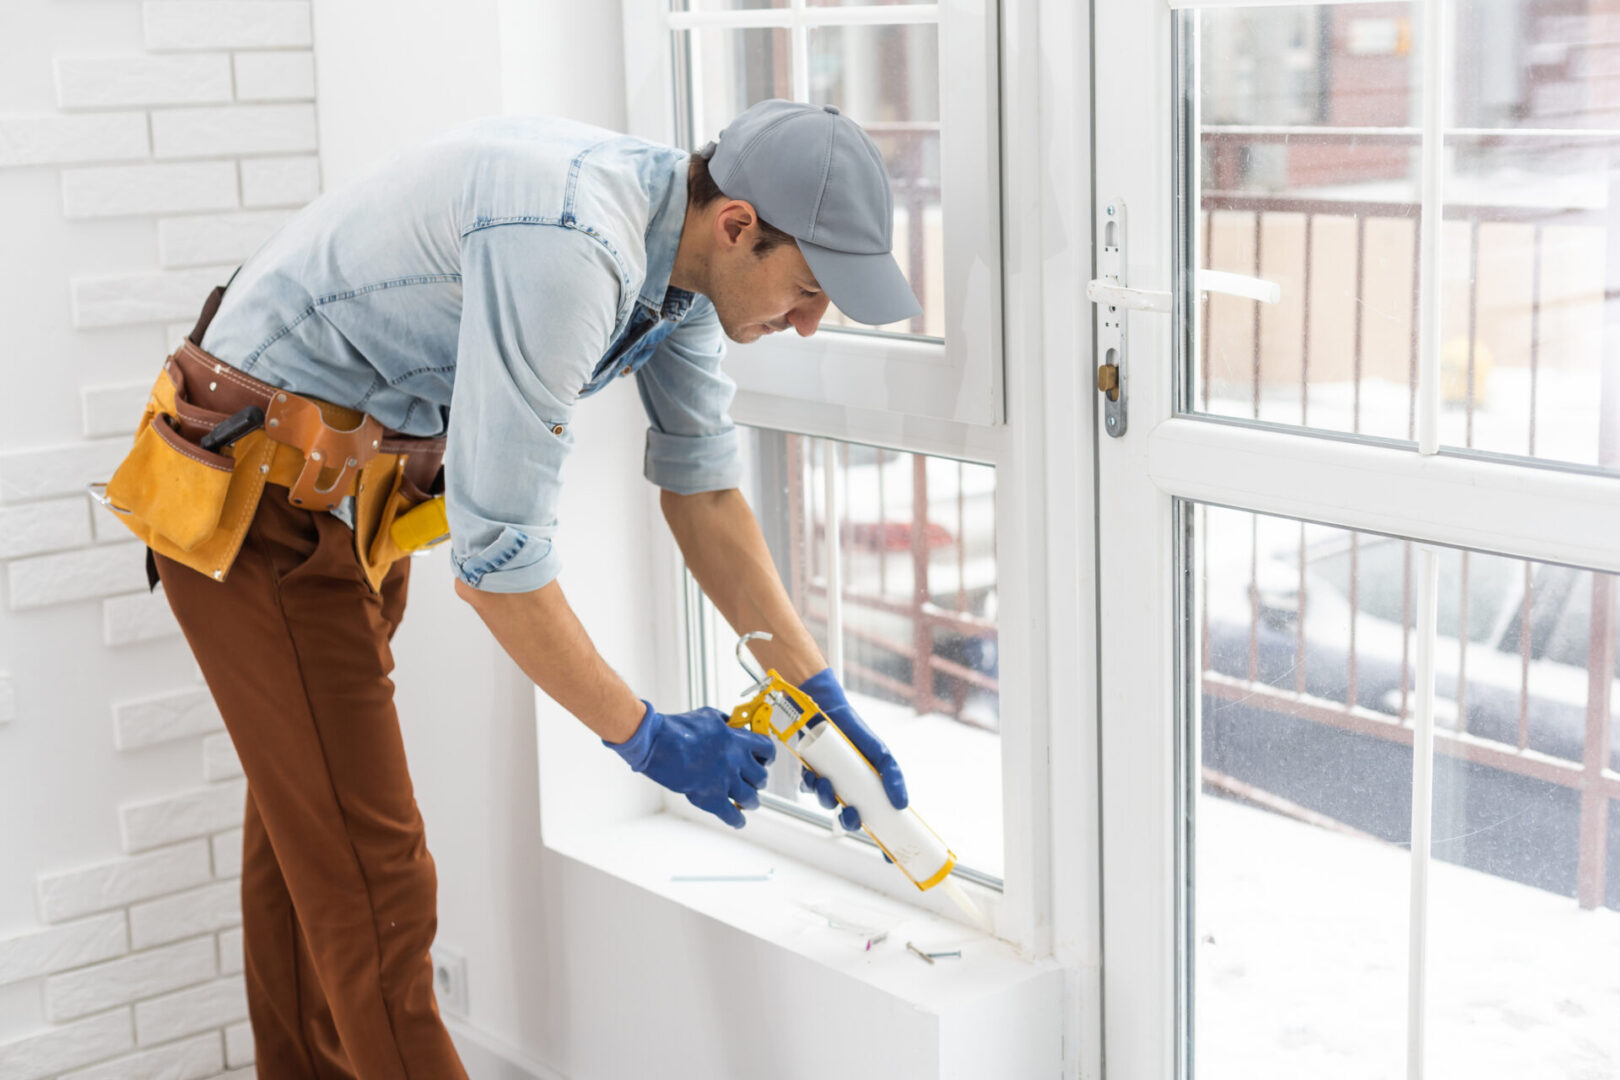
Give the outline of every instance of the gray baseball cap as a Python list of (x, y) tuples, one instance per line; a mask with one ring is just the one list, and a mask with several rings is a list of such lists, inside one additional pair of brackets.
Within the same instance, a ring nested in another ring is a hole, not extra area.
[(740, 113), (720, 134), (708, 166), (713, 180), (729, 198), (748, 201), (767, 223), (793, 236), (820, 286), (843, 313), (859, 322), (878, 325), (920, 315), (921, 307), (892, 255), (893, 201), (891, 185), (880, 151), (863, 129), (831, 105), (818, 106), (770, 98)]

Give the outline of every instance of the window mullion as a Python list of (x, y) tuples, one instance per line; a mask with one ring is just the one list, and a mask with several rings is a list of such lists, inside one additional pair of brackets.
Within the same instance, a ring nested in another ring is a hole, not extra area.
[(792, 93), (795, 101), (806, 102), (810, 101), (809, 92), (808, 30), (805, 17), (804, 0), (791, 0)]
[(1425, 545), (1419, 547), (1416, 643), (1416, 687), (1413, 735), (1413, 770), (1409, 910), (1407, 1080), (1422, 1080), (1427, 1047), (1426, 1028), (1429, 955), (1428, 906), (1433, 790), (1434, 750), (1435, 656), (1438, 631), (1438, 551)]

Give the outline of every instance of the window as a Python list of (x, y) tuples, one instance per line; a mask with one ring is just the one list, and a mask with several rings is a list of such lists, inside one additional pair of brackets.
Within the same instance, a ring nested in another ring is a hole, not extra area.
[(999, 143), (997, 128), (995, 4), (989, 0), (953, 5), (945, 18), (940, 5), (913, 3), (841, 4), (787, 0), (777, 3), (712, 0), (627, 0), (627, 38), (632, 77), (632, 126), (639, 133), (696, 149), (712, 139), (733, 116), (762, 99), (776, 97), (837, 106), (864, 127), (882, 151), (894, 188), (894, 253), (924, 308), (920, 317), (878, 329), (851, 323), (833, 308), (815, 338), (784, 336), (732, 348), (727, 367), (742, 389), (735, 415), (747, 419), (758, 395), (986, 425), (999, 423), (1003, 415), (1000, 318)]
[[(889, 746), (906, 773), (912, 804), (949, 845), (972, 880), (998, 887), (1003, 873), (995, 471), (991, 466), (761, 429), (747, 429), (745, 492), (757, 515), (792, 601), (840, 676), (859, 714)], [(694, 699), (732, 703), (745, 679), (733, 654), (737, 635), (702, 601), (704, 653)], [(772, 775), (767, 806), (830, 823), (815, 797), (800, 792), (797, 760), (782, 753)], [(842, 583), (835, 600), (828, 589), (833, 580)]]

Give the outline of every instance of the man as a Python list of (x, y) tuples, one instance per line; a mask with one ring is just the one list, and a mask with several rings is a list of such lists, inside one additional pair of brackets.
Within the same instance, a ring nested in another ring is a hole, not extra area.
[[(191, 547), (154, 540), (156, 569), (225, 719), (248, 778), (242, 884), (246, 983), (261, 1077), (464, 1077), (436, 1010), (427, 950), (435, 933), (435, 883), (393, 709), (389, 640), (404, 611), (408, 561), (389, 545), (388, 521), (432, 491), (439, 450), (455, 586), (527, 675), (638, 770), (739, 829), (775, 754), (771, 740), (731, 728), (714, 708), (665, 715), (637, 696), (594, 649), (559, 585), (557, 498), (581, 400), (633, 374), (649, 419), (645, 469), (689, 568), (733, 628), (773, 632), (758, 658), (807, 690), (875, 765), (895, 806), (905, 806), (905, 783), (889, 752), (855, 715), (784, 591), (756, 522), (740, 493), (737, 435), (726, 414), (734, 387), (721, 370), (725, 336), (742, 343), (785, 329), (811, 335), (831, 302), (858, 321), (887, 324), (919, 311), (891, 253), (892, 194), (879, 153), (869, 136), (835, 109), (769, 100), (746, 111), (697, 156), (563, 120), (499, 119), (467, 125), (399, 158), (373, 176), (310, 204), (248, 260), (165, 370), (178, 389), (173, 418), (148, 425), (186, 460), (254, 484), (241, 509), (227, 496), (216, 536)], [(265, 429), (219, 459), (174, 439), (249, 402), (265, 403)], [(837, 805), (829, 782), (806, 773), (824, 805)], [(222, 548), (217, 568), (197, 553)]]

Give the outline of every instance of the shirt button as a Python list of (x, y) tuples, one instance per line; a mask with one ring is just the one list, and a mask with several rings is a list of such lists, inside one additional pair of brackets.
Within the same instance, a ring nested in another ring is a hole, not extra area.
[(564, 432), (564, 425), (559, 424), (552, 427), (552, 432), (554, 435), (561, 436)]
[(631, 374), (632, 368), (629, 366), (625, 366), (619, 373), (620, 377), (623, 377)]

